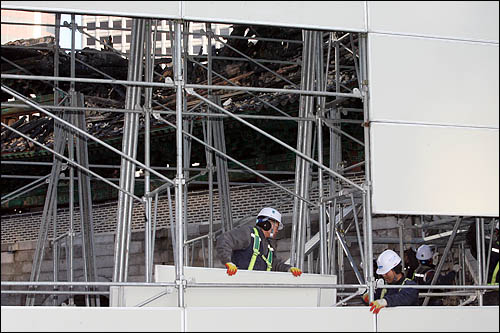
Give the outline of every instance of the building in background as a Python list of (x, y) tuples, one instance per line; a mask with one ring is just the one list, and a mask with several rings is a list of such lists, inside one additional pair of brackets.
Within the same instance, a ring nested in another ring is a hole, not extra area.
[[(39, 38), (49, 36), (54, 36), (55, 30), (54, 26), (55, 18), (55, 14), (36, 12), (9, 10), (2, 9), (1, 12), (2, 27), (1, 40), (1, 44), (17, 40), (24, 39)], [(8, 24), (9, 22), (14, 23), (27, 23), (31, 25)], [(52, 25), (50, 26), (43, 26), (45, 25)]]
[[(86, 33), (82, 35), (82, 48), (86, 47), (100, 49), (104, 49), (104, 41), (108, 41), (111, 35), (112, 41), (113, 48), (127, 54), (130, 49), (131, 37), (132, 19), (119, 17), (107, 16), (84, 16), (82, 20), (82, 24)], [(188, 50), (189, 54), (199, 54), (203, 46), (202, 54), (207, 54), (207, 40), (206, 36), (195, 35), (201, 33), (205, 30), (205, 24), (194, 22), (190, 24), (189, 31), (194, 34), (189, 35), (188, 44)], [(171, 55), (171, 40), (169, 32), (169, 25), (167, 20), (158, 20), (158, 25), (156, 39), (156, 45), (155, 54), (160, 55)], [(216, 35), (229, 35), (232, 30), (232, 26), (225, 24), (213, 24), (212, 29)], [(219, 42), (214, 43), (218, 49), (221, 46)]]

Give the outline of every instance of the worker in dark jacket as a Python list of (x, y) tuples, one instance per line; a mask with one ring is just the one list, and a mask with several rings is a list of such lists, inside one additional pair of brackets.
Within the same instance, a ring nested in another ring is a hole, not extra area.
[[(419, 263), (419, 265), (414, 272), (412, 279), (419, 285), (430, 285), (435, 275), (436, 266), (432, 262), (433, 252), (430, 246), (426, 244), (422, 244), (417, 250), (416, 257)], [(444, 274), (440, 274), (436, 281), (435, 285), (450, 285), (454, 284), (456, 273), (461, 269), (460, 265), (455, 264), (450, 272)], [(443, 306), (443, 299), (440, 297), (431, 297), (428, 305), (437, 306)], [(423, 304), (423, 299), (421, 299), (420, 304)], [(437, 293), (443, 290), (435, 290)]]
[(290, 272), (295, 276), (300, 276), (302, 272), (300, 269), (286, 264), (275, 257), (274, 249), (268, 240), (275, 238), (279, 230), (283, 230), (283, 225), (281, 222), (281, 214), (274, 208), (267, 207), (262, 209), (258, 215), (255, 226), (242, 226), (224, 233), (218, 237), (216, 245), (217, 255), (218, 259), (226, 266), (228, 275), (235, 275), (238, 269), (268, 271), (277, 271)]
[[(378, 314), (381, 309), (385, 307), (410, 306), (418, 305), (418, 297), (419, 291), (415, 288), (393, 288), (385, 289), (377, 289), (374, 296), (375, 300), (368, 305), (370, 305), (370, 309), (374, 314)], [(401, 258), (392, 250), (388, 249), (381, 253), (377, 259), (377, 268), (376, 273), (383, 276), (386, 283), (390, 285), (415, 285), (415, 282), (405, 277), (402, 271)], [(368, 303), (368, 293), (366, 293), (361, 297), (365, 303)]]

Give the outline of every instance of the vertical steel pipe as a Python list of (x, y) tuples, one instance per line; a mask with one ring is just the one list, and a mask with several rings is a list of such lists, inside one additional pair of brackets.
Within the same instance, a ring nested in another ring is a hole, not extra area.
[(183, 147), (182, 116), (183, 86), (184, 84), (182, 70), (181, 29), (181, 25), (180, 21), (175, 21), (175, 54), (174, 61), (176, 64), (175, 70), (176, 100), (176, 122), (177, 126), (176, 133), (177, 159), (176, 191), (175, 193), (177, 240), (177, 250), (176, 281), (178, 288), (178, 307), (184, 307), (184, 289), (185, 285), (184, 272), (183, 249), (184, 245), (183, 218), (183, 206), (182, 197), (184, 179), (183, 168)]
[[(484, 280), (483, 277), (483, 262), (481, 244), (482, 246), (481, 233), (481, 222), (480, 218), (476, 218), (476, 247), (478, 271), (478, 285), (482, 285)], [(479, 306), (483, 306), (483, 295), (482, 291), (479, 290), (477, 291), (478, 295), (478, 300), (479, 300), (478, 304)]]
[[(209, 236), (207, 241), (208, 245), (208, 266), (212, 269), (214, 265), (213, 260), (213, 252), (214, 237), (213, 228), (213, 160), (213, 151), (206, 148), (208, 174), (209, 190), (208, 199), (209, 197)], [(207, 52), (208, 68), (207, 75), (208, 85), (213, 85), (212, 64), (212, 43), (211, 24), (206, 22), (207, 39)], [(206, 125), (207, 133), (206, 138), (208, 146), (212, 146), (212, 139), (213, 139), (211, 118), (207, 116)], [(212, 91), (210, 88), (207, 92), (209, 100), (212, 100)], [(210, 107), (207, 105), (207, 113), (210, 113)]]

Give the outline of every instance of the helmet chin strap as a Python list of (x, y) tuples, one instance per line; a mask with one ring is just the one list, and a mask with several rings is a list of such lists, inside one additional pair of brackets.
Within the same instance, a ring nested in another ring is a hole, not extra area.
[(274, 238), (274, 228), (271, 228), (270, 237), (270, 238)]

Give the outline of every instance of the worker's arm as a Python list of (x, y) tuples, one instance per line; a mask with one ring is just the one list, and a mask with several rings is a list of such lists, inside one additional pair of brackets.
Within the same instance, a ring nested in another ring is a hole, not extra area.
[[(369, 293), (368, 288), (366, 291), (361, 297), (364, 303), (367, 305), (369, 304)], [(375, 290), (374, 294), (374, 298), (375, 300), (380, 298), (381, 296), (382, 289), (379, 288)]]
[[(419, 290), (415, 288), (401, 288), (399, 292), (392, 294), (383, 296), (387, 303), (388, 308), (389, 307), (418, 305), (418, 298)], [(407, 280), (405, 284), (408, 285), (417, 285), (413, 280)]]
[(279, 258), (276, 257), (273, 261), (272, 265), (272, 269), (273, 271), (288, 272), (289, 270), (292, 266), (289, 265), (284, 263), (284, 261)]
[(247, 248), (254, 239), (250, 236), (251, 230), (247, 226), (243, 226), (231, 230), (222, 234), (217, 238), (216, 245), (217, 257), (223, 265), (224, 264), (231, 262), (232, 250), (239, 250)]

